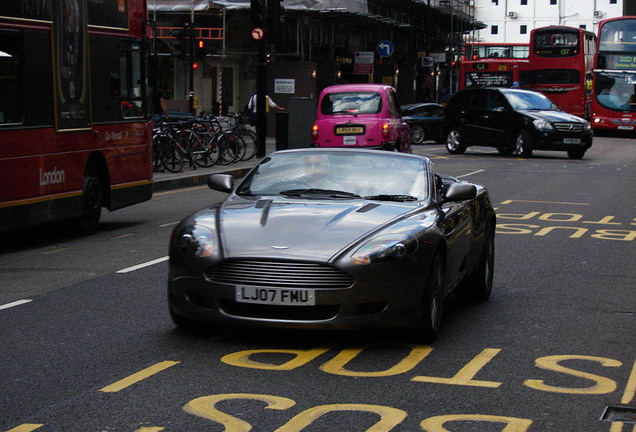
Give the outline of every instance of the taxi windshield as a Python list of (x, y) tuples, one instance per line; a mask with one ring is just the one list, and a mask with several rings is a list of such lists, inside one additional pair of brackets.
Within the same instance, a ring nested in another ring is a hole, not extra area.
[(382, 108), (382, 99), (380, 93), (376, 92), (341, 92), (339, 93), (329, 93), (324, 96), (321, 103), (321, 111), (323, 115), (338, 114), (376, 114), (380, 112)]

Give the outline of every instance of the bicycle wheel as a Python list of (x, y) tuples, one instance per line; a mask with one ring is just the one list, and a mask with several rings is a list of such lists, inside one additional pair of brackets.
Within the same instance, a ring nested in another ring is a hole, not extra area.
[(219, 136), (218, 142), (220, 150), (220, 156), (218, 162), (221, 165), (226, 165), (231, 163), (235, 160), (237, 152), (236, 145), (236, 141), (230, 133), (224, 133)]
[(243, 142), (245, 149), (245, 151), (241, 160), (245, 161), (253, 158), (256, 154), (258, 149), (257, 145), (257, 141), (256, 134), (249, 130), (244, 129), (239, 132), (238, 133)]
[(207, 135), (204, 139), (193, 148), (193, 155), (195, 164), (201, 167), (208, 167), (212, 166), (218, 162), (220, 156), (219, 147), (215, 141), (215, 137), (211, 135)]
[(163, 136), (157, 134), (153, 136), (153, 152), (152, 156), (153, 170), (155, 172), (161, 171), (164, 169), (163, 165), (164, 153)]
[(164, 142), (165, 148), (164, 146), (165, 151), (163, 161), (163, 165), (166, 170), (170, 172), (175, 173), (181, 172), (183, 165), (183, 156), (181, 151), (178, 147), (176, 143), (171, 140), (165, 140)]

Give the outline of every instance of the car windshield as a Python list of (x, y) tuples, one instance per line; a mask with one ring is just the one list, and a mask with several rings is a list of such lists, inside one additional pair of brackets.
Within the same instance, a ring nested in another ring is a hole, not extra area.
[(296, 151), (275, 153), (265, 158), (237, 188), (237, 195), (275, 196), (280, 195), (292, 198), (327, 199), (365, 199), (387, 201), (423, 201), (428, 197), (427, 176), (427, 167), (424, 160), (385, 152), (346, 152), (315, 150), (300, 152)]
[(524, 91), (509, 91), (504, 93), (504, 95), (508, 101), (515, 110), (558, 110), (558, 108), (545, 96), (539, 93)]
[(321, 103), (321, 111), (323, 115), (338, 114), (375, 114), (380, 112), (382, 107), (382, 101), (380, 93), (374, 92), (342, 92), (340, 93), (331, 93), (324, 96)]

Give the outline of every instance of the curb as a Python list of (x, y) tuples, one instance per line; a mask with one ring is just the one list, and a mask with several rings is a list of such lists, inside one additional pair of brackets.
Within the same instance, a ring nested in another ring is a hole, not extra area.
[(177, 189), (187, 188), (202, 185), (207, 185), (208, 177), (213, 174), (230, 174), (237, 178), (245, 176), (253, 167), (246, 167), (244, 168), (229, 169), (224, 171), (209, 172), (205, 173), (181, 176), (176, 178), (171, 178), (156, 180), (153, 183), (153, 193)]

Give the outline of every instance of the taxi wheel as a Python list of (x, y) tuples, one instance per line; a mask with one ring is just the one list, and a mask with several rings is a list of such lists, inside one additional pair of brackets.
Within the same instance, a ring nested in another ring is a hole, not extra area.
[(421, 125), (416, 125), (411, 126), (411, 130), (412, 142), (414, 144), (423, 144), (426, 138), (426, 135), (424, 129)]
[(441, 324), (444, 301), (443, 290), (444, 292), (444, 259), (438, 251), (435, 255), (432, 261), (424, 293), (422, 297), (421, 311), (422, 315), (418, 324), (415, 329), (415, 336), (419, 339), (425, 342), (432, 342), (437, 338)]
[(518, 133), (516, 140), (516, 154), (521, 157), (526, 158), (531, 158), (533, 151), (530, 136), (527, 131), (523, 130)]
[(458, 127), (452, 127), (449, 131), (446, 142), (446, 148), (449, 153), (454, 154), (460, 154), (464, 153), (466, 149), (466, 145), (463, 140), (461, 128), (460, 130)]

